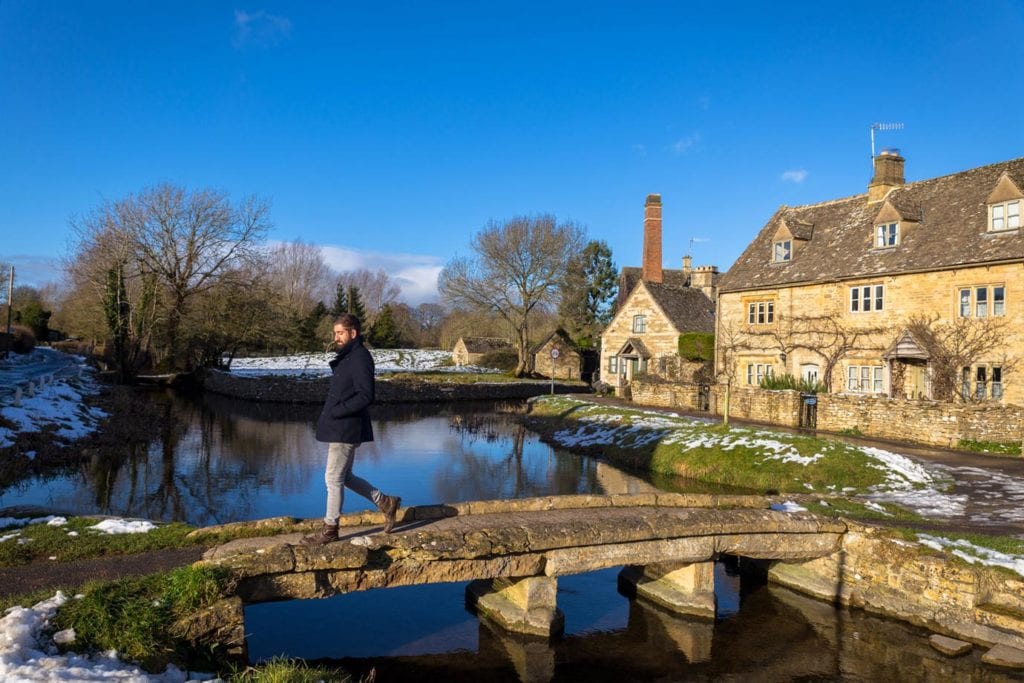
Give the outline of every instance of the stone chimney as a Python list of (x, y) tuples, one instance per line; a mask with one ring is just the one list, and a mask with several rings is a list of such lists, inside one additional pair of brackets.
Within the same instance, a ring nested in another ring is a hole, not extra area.
[(682, 258), (682, 269), (684, 278), (689, 279), (690, 274), (692, 269), (692, 257), (689, 255), (684, 255)]
[(716, 301), (717, 288), (719, 277), (719, 272), (717, 266), (699, 266), (692, 271), (690, 286), (693, 288), (700, 289), (712, 302)]
[(874, 159), (874, 176), (868, 186), (868, 203), (881, 201), (888, 195), (890, 191), (905, 183), (904, 174), (905, 159), (901, 157), (898, 149), (884, 149)]
[(646, 199), (644, 215), (644, 233), (641, 276), (642, 280), (659, 284), (663, 282), (662, 259), (662, 210), (660, 194), (649, 194)]

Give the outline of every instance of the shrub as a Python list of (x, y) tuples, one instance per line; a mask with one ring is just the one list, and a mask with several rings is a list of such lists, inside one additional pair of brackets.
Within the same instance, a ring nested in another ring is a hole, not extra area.
[(689, 361), (709, 361), (713, 360), (714, 352), (714, 334), (708, 333), (691, 332), (679, 335), (678, 344), (678, 352), (681, 357)]
[(35, 335), (30, 328), (20, 325), (14, 325), (12, 328), (13, 338), (11, 348), (14, 353), (25, 354), (29, 353), (36, 347), (36, 339)]
[(498, 369), (507, 372), (514, 371), (518, 363), (518, 357), (517, 352), (513, 349), (498, 349), (487, 353), (483, 355), (477, 365), (481, 367)]
[(795, 390), (804, 393), (826, 393), (826, 389), (824, 383), (819, 381), (809, 381), (804, 378), (797, 378), (792, 375), (787, 373), (782, 375), (767, 375), (759, 382), (759, 386), (764, 389), (775, 390)]

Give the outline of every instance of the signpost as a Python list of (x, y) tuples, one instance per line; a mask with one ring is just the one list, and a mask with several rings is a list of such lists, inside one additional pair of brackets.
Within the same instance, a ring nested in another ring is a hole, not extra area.
[[(8, 287), (6, 292), (7, 316), (6, 326), (4, 330), (7, 334), (11, 334), (11, 324), (13, 300), (13, 294), (15, 270), (14, 265), (10, 266)], [(5, 359), (9, 353), (5, 350), (2, 356)]]
[(553, 348), (550, 350), (551, 366), (551, 395), (555, 394), (554, 393), (555, 362), (558, 357), (559, 357), (560, 353), (557, 348)]

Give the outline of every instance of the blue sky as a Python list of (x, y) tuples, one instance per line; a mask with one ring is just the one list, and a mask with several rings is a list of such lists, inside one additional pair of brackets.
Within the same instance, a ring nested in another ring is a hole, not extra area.
[(665, 266), (677, 268), (684, 252), (725, 271), (780, 204), (799, 205), (863, 192), (871, 174), (869, 125), (878, 121), (902, 121), (904, 131), (878, 133), (877, 146), (902, 148), (908, 180), (928, 178), (1024, 155), (1024, 1), (862, 3), (504, 2), (392, 2), (274, 3), (0, 0), (0, 259), (16, 262), (27, 284), (56, 279), (46, 264), (68, 252), (70, 217), (163, 181), (271, 199), (275, 241), (298, 239), (322, 245), (335, 268), (383, 267), (402, 282), (406, 301), (430, 298), (436, 273), (489, 220), (545, 212), (586, 225), (589, 236), (609, 242), (617, 265), (639, 265), (644, 198), (651, 192), (663, 194)]

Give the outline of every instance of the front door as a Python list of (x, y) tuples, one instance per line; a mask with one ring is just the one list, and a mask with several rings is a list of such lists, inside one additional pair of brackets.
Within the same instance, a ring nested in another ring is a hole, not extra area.
[(904, 392), (906, 397), (911, 399), (924, 398), (928, 398), (927, 389), (927, 369), (925, 364), (908, 364), (905, 369), (904, 382)]

